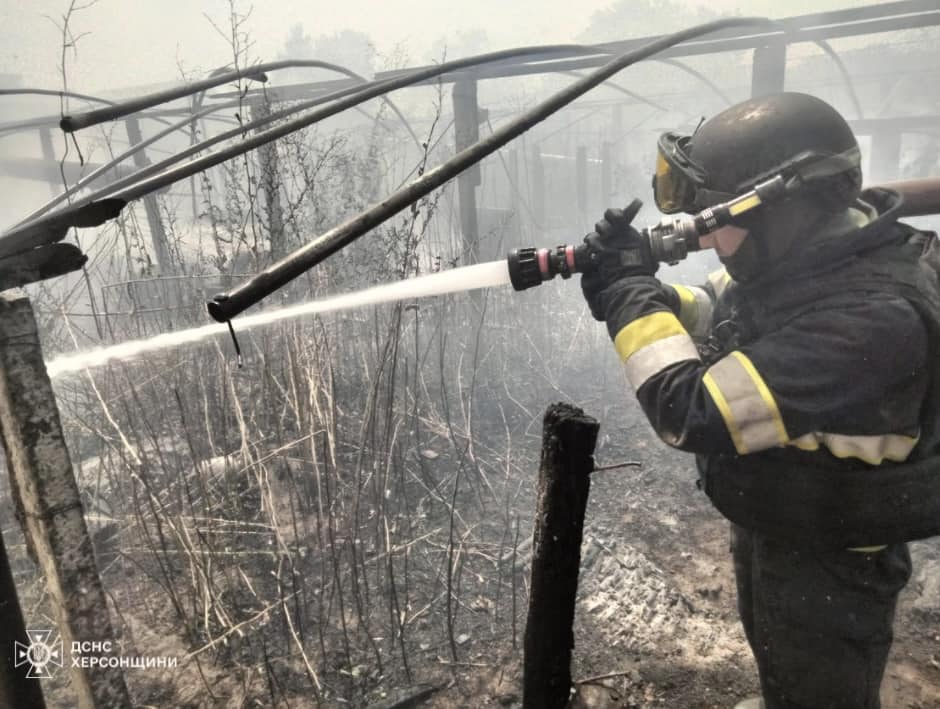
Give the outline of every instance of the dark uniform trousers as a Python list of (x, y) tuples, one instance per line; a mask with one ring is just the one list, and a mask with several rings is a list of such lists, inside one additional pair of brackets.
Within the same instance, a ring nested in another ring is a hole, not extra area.
[(740, 617), (758, 666), (762, 691), (767, 709), (880, 709), (879, 691), (893, 637), (892, 627), (897, 597), (911, 576), (911, 558), (906, 544), (891, 545), (878, 552), (840, 551), (816, 551), (773, 539), (732, 524), (731, 537)]

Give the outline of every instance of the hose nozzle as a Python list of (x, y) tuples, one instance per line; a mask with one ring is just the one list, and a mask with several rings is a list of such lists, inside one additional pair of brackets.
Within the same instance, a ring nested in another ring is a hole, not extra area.
[[(507, 259), (511, 284), (515, 290), (520, 291), (528, 289), (559, 276), (566, 279), (575, 273), (585, 273), (594, 269), (596, 256), (586, 244), (562, 245), (552, 248), (523, 248), (510, 250)], [(698, 250), (698, 231), (693, 219), (669, 219), (651, 227), (643, 229), (640, 235), (647, 244), (630, 249), (623, 249), (620, 258), (623, 265), (638, 265), (643, 259), (651, 257), (655, 260), (673, 264), (685, 258), (690, 251)]]
[(559, 275), (565, 279), (570, 278), (573, 273), (582, 272), (589, 266), (590, 257), (585, 246), (559, 245), (553, 249), (547, 248), (534, 248), (530, 247), (510, 250), (507, 258), (511, 284), (515, 290), (521, 291), (538, 285)]
[[(677, 218), (667, 218), (639, 232), (639, 240), (631, 245), (618, 250), (621, 265), (630, 266), (653, 262), (662, 262), (673, 265), (686, 258), (689, 252), (700, 250), (699, 238), (735, 221), (740, 216), (768, 202), (773, 202), (785, 196), (791, 188), (782, 175), (777, 175), (756, 185), (753, 189), (726, 202), (709, 207), (692, 216)], [(559, 275), (565, 279), (577, 272), (584, 273), (593, 269), (598, 255), (584, 243), (578, 246), (564, 245), (549, 249), (525, 248), (511, 250), (508, 255), (508, 265), (511, 282), (515, 290), (520, 291), (536, 286)]]

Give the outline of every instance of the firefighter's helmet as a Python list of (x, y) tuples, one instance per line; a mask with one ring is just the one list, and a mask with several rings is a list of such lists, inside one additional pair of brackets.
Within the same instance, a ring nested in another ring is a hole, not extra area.
[(752, 232), (745, 250), (736, 261), (736, 279), (753, 277), (784, 257), (803, 232), (822, 220), (845, 211), (858, 197), (862, 182), (859, 146), (847, 122), (832, 106), (814, 96), (790, 91), (751, 99), (726, 109), (700, 125), (691, 136), (667, 133), (660, 138), (653, 187), (657, 205), (663, 213), (695, 212), (748, 191), (758, 183), (779, 174), (800, 180), (804, 188), (778, 204), (767, 205), (743, 217), (740, 225)]

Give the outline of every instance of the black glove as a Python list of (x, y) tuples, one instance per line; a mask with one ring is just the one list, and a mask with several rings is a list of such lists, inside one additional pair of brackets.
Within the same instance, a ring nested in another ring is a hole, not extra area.
[(603, 219), (596, 223), (594, 232), (584, 238), (593, 264), (593, 269), (583, 274), (581, 282), (583, 294), (595, 319), (599, 321), (606, 321), (610, 303), (619, 292), (630, 285), (624, 280), (636, 277), (650, 278), (658, 270), (659, 264), (651, 255), (648, 239), (630, 225), (643, 203), (635, 198), (625, 209), (610, 208), (605, 211)]

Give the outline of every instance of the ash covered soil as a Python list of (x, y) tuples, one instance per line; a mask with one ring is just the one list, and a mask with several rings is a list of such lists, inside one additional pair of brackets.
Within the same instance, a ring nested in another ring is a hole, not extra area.
[[(600, 402), (617, 398), (612, 394), (578, 404), (602, 422), (596, 457), (598, 467), (636, 460), (640, 466), (596, 472), (592, 477), (583, 542), (572, 668), (578, 691), (572, 709), (640, 709), (644, 708), (725, 709), (758, 692), (756, 670), (738, 620), (727, 525), (696, 487), (693, 457), (668, 448), (655, 437), (634, 401), (626, 396), (611, 406)], [(333, 691), (318, 704), (295, 667), (295, 685), (286, 686), (276, 707), (364, 707), (371, 709), (522, 707), (522, 656), (542, 415), (533, 412), (513, 433), (513, 471), (500, 481), (491, 473), (495, 500), (511, 500), (516, 515), (489, 505), (485, 515), (474, 511), (480, 486), (465, 485), (456, 506), (471, 520), (459, 549), (465, 565), (457, 583), (453, 650), (448, 643), (441, 582), (424, 581), (426, 596), (417, 596), (418, 574), (415, 570), (406, 641), (412, 671), (409, 677), (395, 662), (397, 648), (392, 637), (374, 638), (388, 659), (383, 670), (375, 666), (366, 650), (358, 653), (357, 665), (350, 671), (341, 660), (341, 634), (335, 627), (325, 633), (328, 647), (333, 649), (324, 681)], [(940, 538), (911, 544), (915, 574), (902, 595), (895, 624), (896, 638), (882, 693), (884, 709), (940, 709)], [(129, 675), (142, 706), (196, 709), (273, 706), (266, 694), (262, 675), (254, 671), (251, 687), (208, 653), (165, 676)], [(112, 572), (106, 573), (113, 596), (124, 613), (125, 634), (151, 654), (184, 657), (196, 648), (185, 642), (166, 602), (138, 591), (140, 576)], [(441, 478), (456, 465), (442, 432), (426, 438), (429, 472)], [(499, 463), (498, 433), (479, 434), (478, 455)], [(427, 527), (446, 529), (447, 516), (439, 510), (423, 522)], [(519, 520), (519, 540), (514, 554), (509, 516)]]
[[(593, 476), (586, 518), (576, 615), (573, 672), (579, 690), (571, 706), (607, 708), (680, 707), (684, 709), (725, 708), (759, 692), (756, 670), (736, 613), (736, 599), (727, 525), (696, 486), (693, 457), (667, 448), (653, 434), (633, 404), (623, 410), (608, 408), (604, 413), (596, 455), (598, 467), (630, 460), (642, 465), (597, 473)], [(900, 599), (895, 625), (896, 638), (882, 690), (883, 709), (935, 709), (940, 706), (940, 538), (911, 544), (915, 573)], [(447, 679), (447, 685), (423, 705), (436, 707), (521, 706), (521, 651), (505, 645), (473, 648), (465, 666)], [(530, 572), (525, 542), (520, 547), (526, 580)], [(525, 614), (524, 606), (519, 613), (519, 648)], [(630, 425), (617, 427), (611, 421), (630, 421)]]

